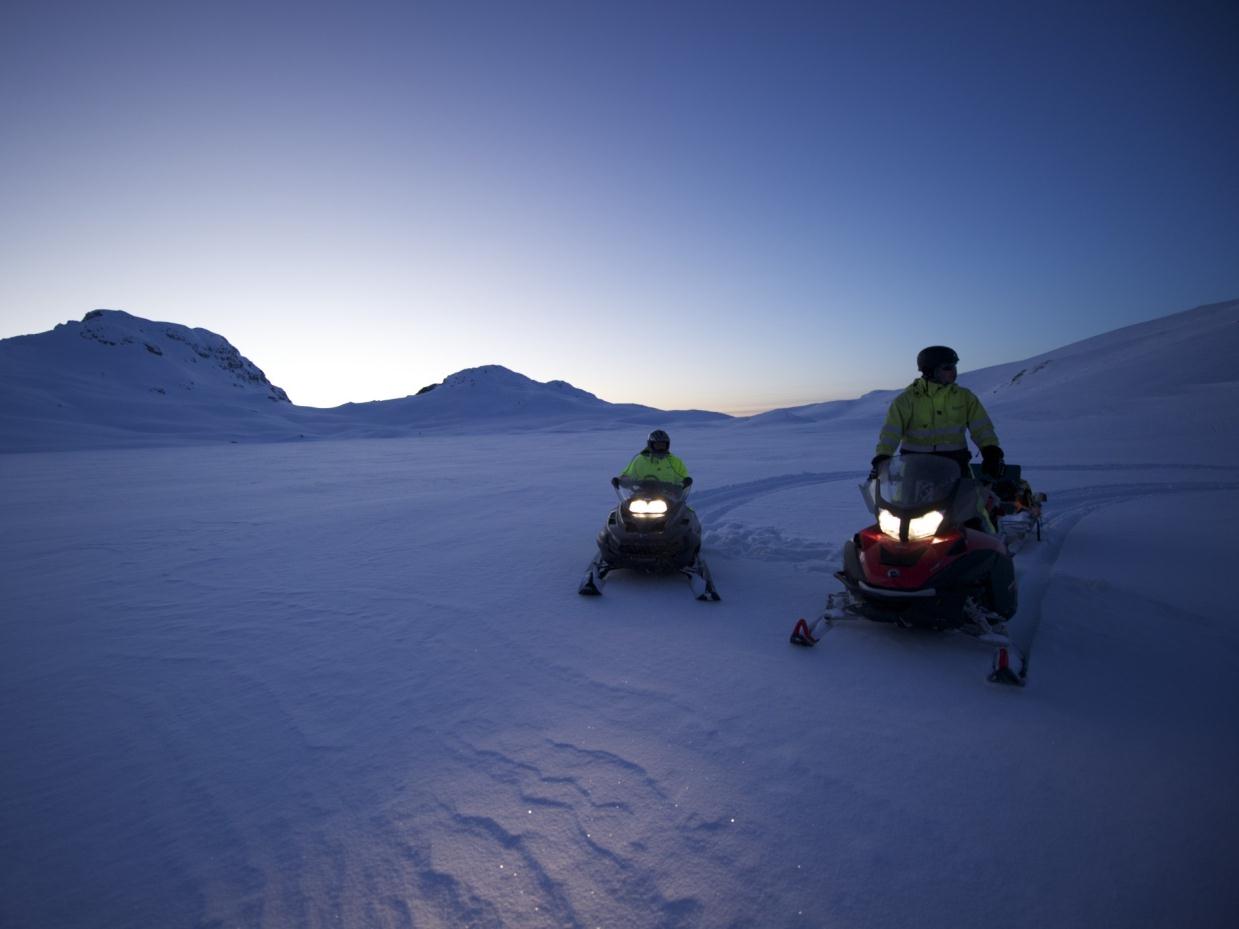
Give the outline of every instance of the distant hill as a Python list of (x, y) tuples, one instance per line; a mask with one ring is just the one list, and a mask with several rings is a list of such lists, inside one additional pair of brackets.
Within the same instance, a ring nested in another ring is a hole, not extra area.
[[(1039, 409), (1046, 417), (1089, 411), (1099, 413), (1162, 397), (1181, 395), (1204, 385), (1239, 383), (1239, 300), (1208, 305), (1105, 333), (1024, 360), (960, 373), (959, 383), (977, 393), (991, 413), (1017, 406), (1024, 417)], [(913, 372), (905, 383), (888, 390), (873, 391), (859, 398), (773, 410), (748, 419), (749, 426), (767, 423), (820, 423), (830, 421), (881, 420), (892, 398), (913, 381)]]
[[(0, 452), (214, 442), (396, 437), (432, 433), (558, 431), (712, 423), (747, 429), (876, 430), (892, 397), (904, 384), (853, 399), (794, 407), (738, 419), (707, 411), (665, 411), (633, 404), (611, 404), (563, 381), (538, 382), (496, 364), (463, 370), (406, 398), (320, 409), (298, 406), (221, 335), (172, 323), (148, 321), (120, 311), (97, 310), (45, 333), (0, 340)], [(1231, 444), (1231, 422), (1217, 423), (1217, 410), (1239, 409), (1239, 301), (1228, 301), (1130, 326), (1020, 361), (962, 373), (959, 381), (979, 394), (1004, 434), (1016, 426), (1029, 431), (1024, 445), (1048, 450), (1055, 443), (1063, 416), (1090, 418), (1089, 429), (1111, 431), (1121, 419), (1134, 436), (1142, 414), (1174, 410), (1159, 436), (1147, 436), (1148, 453), (1160, 460), (1175, 455), (1175, 447), (1220, 435)], [(1234, 402), (1199, 404), (1192, 400), (1219, 391)]]
[(117, 310), (93, 310), (81, 320), (58, 325), (50, 332), (0, 340), (0, 449), (9, 451), (125, 445), (188, 440), (211, 440), (222, 435), (252, 439), (282, 428), (292, 404), (284, 391), (269, 382), (263, 372), (220, 335), (201, 329), (142, 319)]
[[(1109, 462), (1108, 467), (1138, 467), (1188, 460), (1215, 460), (1219, 468), (1232, 464), (1239, 427), (1239, 300), (1201, 307), (1119, 329), (1019, 361), (960, 373), (959, 382), (977, 393), (992, 418), (1009, 461), (1045, 468), (1068, 462)], [(854, 399), (776, 410), (739, 422), (737, 428), (801, 431), (809, 442), (824, 434), (855, 449), (857, 460), (868, 461), (891, 399), (912, 380), (911, 374), (903, 384)]]
[(539, 382), (501, 366), (489, 365), (460, 371), (412, 396), (400, 399), (345, 405), (333, 411), (346, 413), (351, 422), (394, 427), (416, 426), (420, 429), (467, 430), (483, 423), (508, 428), (534, 428), (579, 427), (584, 423), (604, 421), (609, 423), (652, 424), (672, 422), (726, 421), (731, 418), (724, 414), (702, 411), (663, 411), (641, 405), (609, 403), (562, 380)]
[(6, 382), (20, 381), (36, 389), (58, 389), (65, 394), (99, 390), (118, 397), (134, 391), (194, 395), (210, 394), (250, 400), (257, 396), (280, 403), (290, 403), (285, 391), (271, 384), (262, 371), (222, 337), (204, 329), (142, 319), (121, 311), (100, 309), (88, 312), (82, 321), (59, 324), (51, 332), (0, 340)]
[(1065, 408), (1103, 411), (1188, 394), (1203, 386), (1239, 382), (1239, 300), (1208, 305), (1115, 330), (1031, 358), (970, 373), (960, 379), (978, 393), (989, 408), (1000, 409), (1011, 404), (1034, 405), (1050, 410)]
[(726, 421), (731, 417), (706, 411), (663, 411), (639, 405), (608, 403), (563, 381), (538, 382), (498, 365), (467, 369), (404, 399), (345, 405), (325, 410), (298, 406), (221, 335), (172, 323), (147, 320), (116, 310), (93, 310), (79, 322), (64, 323), (49, 332), (0, 340), (0, 452), (226, 441), (276, 441), (332, 437), (390, 437), (427, 432), (511, 431)]

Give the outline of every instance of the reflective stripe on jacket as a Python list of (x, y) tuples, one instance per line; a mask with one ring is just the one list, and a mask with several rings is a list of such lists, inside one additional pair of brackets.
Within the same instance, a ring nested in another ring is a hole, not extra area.
[(646, 450), (635, 456), (620, 476), (641, 479), (651, 478), (668, 483), (681, 483), (688, 475), (687, 469), (681, 459), (669, 453), (662, 455), (654, 455)]
[(991, 421), (978, 398), (969, 390), (956, 384), (944, 385), (918, 378), (892, 402), (878, 440), (876, 454), (892, 456), (901, 445), (905, 452), (966, 451), (965, 428), (978, 447), (1000, 444)]

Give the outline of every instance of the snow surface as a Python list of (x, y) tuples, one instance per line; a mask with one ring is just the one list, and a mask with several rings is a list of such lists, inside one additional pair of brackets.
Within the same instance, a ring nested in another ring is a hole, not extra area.
[[(870, 624), (840, 627), (813, 651), (786, 643), (793, 621), (820, 608), (845, 539), (866, 521), (858, 491), (889, 394), (755, 418), (677, 424), (671, 437), (696, 478), (693, 496), (722, 603), (697, 603), (682, 579), (613, 575), (601, 599), (574, 592), (613, 496), (608, 480), (641, 444), (647, 427), (539, 428), (526, 396), (525, 427), (497, 432), (485, 417), (417, 437), (191, 444), (0, 455), (0, 591), (5, 605), (0, 646), (0, 925), (7, 927), (861, 927), (1230, 926), (1239, 907), (1239, 690), (1228, 537), (1238, 521), (1239, 302), (1189, 312), (966, 378), (988, 403), (1008, 455), (1049, 498), (1045, 539), (1019, 553), (1020, 629), (1036, 634), (1027, 689), (988, 685), (989, 649), (958, 634), (916, 634)], [(94, 434), (28, 417), (26, 442), (115, 443), (132, 424), (103, 420)]]

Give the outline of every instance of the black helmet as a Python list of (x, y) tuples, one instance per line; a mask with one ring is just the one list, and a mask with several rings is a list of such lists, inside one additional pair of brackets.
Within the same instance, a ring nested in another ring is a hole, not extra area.
[(929, 346), (919, 352), (916, 361), (918, 370), (927, 376), (931, 376), (937, 367), (944, 365), (956, 365), (960, 359), (954, 350), (946, 346)]
[(654, 453), (658, 453), (663, 454), (669, 452), (670, 446), (670, 439), (668, 433), (661, 429), (656, 429), (649, 434), (647, 441), (647, 449)]

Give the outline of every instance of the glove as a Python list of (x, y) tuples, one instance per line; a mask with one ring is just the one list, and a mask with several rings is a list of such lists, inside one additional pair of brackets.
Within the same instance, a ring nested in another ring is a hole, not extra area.
[(1001, 477), (1005, 469), (1003, 450), (999, 446), (990, 445), (981, 448), (982, 463), (981, 467), (982, 473), (995, 479)]
[(884, 454), (879, 454), (874, 457), (871, 462), (871, 470), (868, 476), (868, 480), (874, 480), (878, 478), (879, 470), (880, 465), (885, 461), (889, 460), (892, 456)]

